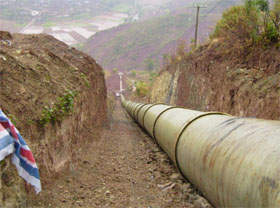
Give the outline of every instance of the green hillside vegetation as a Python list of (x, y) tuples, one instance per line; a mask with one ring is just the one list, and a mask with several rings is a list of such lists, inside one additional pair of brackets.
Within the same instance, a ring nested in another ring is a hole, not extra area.
[(280, 0), (274, 0), (274, 4), (270, 6), (268, 1), (264, 0), (246, 0), (244, 5), (232, 7), (223, 14), (223, 18), (219, 21), (213, 34), (210, 39), (219, 38), (223, 38), (226, 44), (231, 44), (233, 47), (245, 50), (256, 46), (269, 47), (274, 46), (278, 48), (280, 46), (279, 42), (280, 34)]

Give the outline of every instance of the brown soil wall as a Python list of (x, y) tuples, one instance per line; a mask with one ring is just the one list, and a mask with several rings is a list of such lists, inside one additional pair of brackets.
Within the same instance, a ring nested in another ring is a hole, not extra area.
[[(268, 119), (280, 119), (280, 113), (279, 109), (280, 103), (280, 53), (275, 49), (254, 49), (249, 52), (243, 51), (233, 51), (227, 52), (223, 46), (223, 42), (218, 41), (202, 46), (191, 54), (186, 55), (178, 62), (175, 56), (172, 63), (167, 66), (165, 70), (175, 77), (175, 72), (179, 73), (177, 81), (177, 87), (175, 91), (171, 96), (175, 97), (175, 103), (170, 103), (192, 109), (203, 111), (218, 111), (227, 113), (238, 116), (254, 117)], [(154, 85), (155, 88), (160, 88), (161, 86)], [(165, 99), (167, 95), (164, 93)]]
[[(94, 139), (100, 137), (107, 118), (106, 89), (104, 77), (101, 67), (90, 57), (70, 47), (48, 35), (25, 35), (13, 34), (12, 46), (0, 42), (0, 73), (1, 77), (0, 90), (0, 107), (13, 121), (25, 139), (32, 151), (39, 167), (43, 190), (45, 184), (51, 182), (51, 178), (65, 170), (73, 168), (71, 165), (77, 154), (81, 154), (81, 150)], [(23, 180), (18, 177), (12, 165), (8, 162), (1, 166), (0, 173), (2, 178), (9, 175), (7, 181), (3, 180), (0, 189), (1, 196), (0, 203), (0, 207), (17, 207), (26, 205), (24, 199), (27, 191), (31, 190), (27, 185), (25, 190)], [(64, 116), (61, 121), (49, 122), (43, 126), (38, 124), (38, 120), (42, 117), (42, 109), (46, 106), (53, 108), (60, 98), (68, 90), (74, 91), (78, 94), (74, 99), (74, 106), (73, 111), (70, 115)]]

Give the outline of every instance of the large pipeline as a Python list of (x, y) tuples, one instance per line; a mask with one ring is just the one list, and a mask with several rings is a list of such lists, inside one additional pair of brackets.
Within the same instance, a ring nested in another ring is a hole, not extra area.
[(149, 133), (175, 164), (182, 176), (196, 186), (205, 197), (216, 207), (280, 207), (280, 121), (264, 120), (252, 118), (235, 117), (227, 114), (215, 112), (202, 112), (175, 107), (162, 104), (144, 104), (128, 101), (122, 96), (121, 101), (123, 106), (135, 121)]

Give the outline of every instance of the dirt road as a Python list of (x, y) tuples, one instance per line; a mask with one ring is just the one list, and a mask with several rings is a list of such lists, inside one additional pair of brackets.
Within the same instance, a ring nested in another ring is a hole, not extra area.
[(152, 140), (152, 139), (139, 128), (127, 114), (118, 101), (113, 113), (113, 119), (110, 126), (105, 132), (102, 138), (93, 142), (91, 146), (85, 151), (81, 150), (79, 158), (71, 167), (71, 173), (59, 176), (51, 184), (46, 184), (42, 193), (28, 202), (28, 207), (88, 207), (145, 208), (178, 207), (178, 208), (189, 207), (212, 207), (209, 203), (197, 193), (197, 191), (188, 183), (184, 182), (167, 157)]

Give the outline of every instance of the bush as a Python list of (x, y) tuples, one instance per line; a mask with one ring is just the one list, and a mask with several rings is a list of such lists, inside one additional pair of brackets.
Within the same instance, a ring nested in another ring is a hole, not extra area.
[(265, 38), (271, 43), (277, 43), (279, 39), (279, 33), (276, 28), (274, 24), (272, 23), (274, 22), (269, 21), (266, 26)]
[(132, 77), (136, 77), (136, 71), (134, 70), (133, 69), (130, 73)]
[(136, 83), (136, 92), (138, 96), (142, 97), (147, 95), (149, 88), (148, 84), (142, 81), (140, 81)]
[(245, 7), (243, 6), (234, 6), (229, 9), (225, 12), (223, 14), (222, 18), (217, 24), (214, 32), (211, 36), (211, 39), (216, 38), (223, 37), (221, 38), (231, 39), (232, 37), (236, 37), (240, 39), (251, 39), (254, 33), (255, 33), (254, 28), (257, 21), (257, 15), (252, 13), (253, 17), (248, 17), (248, 14)]
[(275, 0), (274, 8), (271, 10), (269, 10), (269, 2), (265, 0), (245, 0), (245, 5), (241, 6), (235, 6), (231, 8), (224, 13), (222, 18), (217, 24), (214, 32), (211, 36), (211, 39), (221, 37), (229, 40), (235, 37), (241, 42), (246, 43), (245, 46), (249, 44), (261, 44), (259, 45), (273, 44), (278, 42), (280, 37), (279, 25), (280, 23), (280, 0)]
[(149, 75), (149, 81), (152, 82), (153, 82), (153, 81), (157, 75), (158, 74), (154, 72), (150, 72)]
[(57, 121), (61, 121), (64, 116), (71, 115), (72, 111), (73, 113), (74, 99), (77, 95), (77, 93), (70, 90), (67, 90), (62, 96), (58, 98), (56, 103), (55, 103), (53, 107), (51, 107), (45, 106), (41, 114), (41, 118), (38, 120), (39, 124), (43, 126), (48, 123), (53, 123)]
[(118, 68), (114, 68), (113, 71), (113, 73), (117, 73), (119, 71)]

